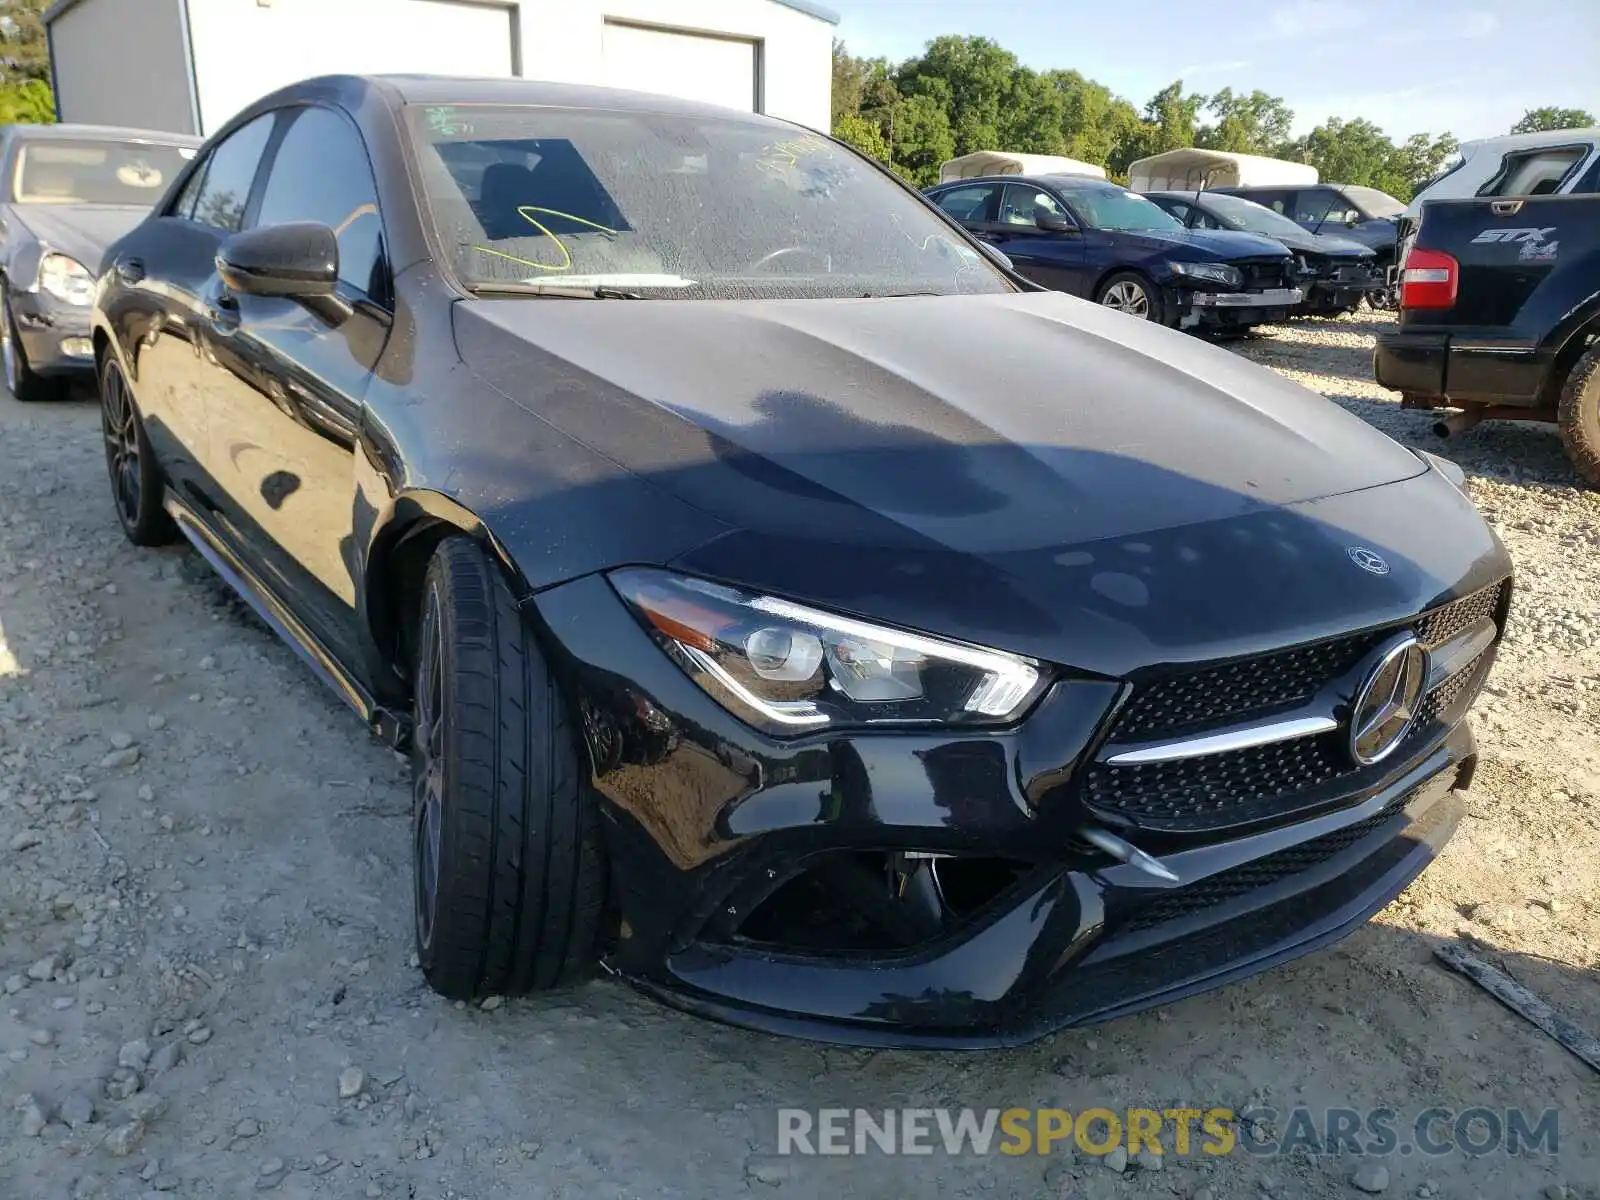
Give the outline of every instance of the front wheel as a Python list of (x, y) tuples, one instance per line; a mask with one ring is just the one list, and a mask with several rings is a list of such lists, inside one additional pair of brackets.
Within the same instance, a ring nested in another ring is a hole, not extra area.
[(3, 364), (6, 387), (18, 401), (31, 402), (58, 399), (64, 394), (62, 380), (42, 376), (33, 371), (28, 362), (8, 296), (0, 307), (0, 360)]
[(1162, 323), (1163, 317), (1160, 300), (1152, 286), (1143, 277), (1131, 272), (1121, 272), (1111, 276), (1102, 284), (1096, 298), (1101, 305), (1140, 319)]
[(1600, 344), (1588, 350), (1574, 365), (1566, 380), (1558, 406), (1558, 427), (1568, 455), (1579, 475), (1592, 485), (1600, 486)]
[(439, 544), (426, 575), (414, 666), (413, 805), (415, 927), (418, 958), (431, 988), (452, 999), (517, 994), (559, 986), (584, 974), (597, 958), (606, 881), (596, 807), (580, 766), (578, 731), (528, 623), (495, 565), (470, 538), (450, 537)]

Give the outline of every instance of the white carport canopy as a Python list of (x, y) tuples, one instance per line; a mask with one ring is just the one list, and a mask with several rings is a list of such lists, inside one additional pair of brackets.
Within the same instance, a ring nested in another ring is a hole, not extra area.
[(1172, 190), (1179, 191), (1200, 190), (1209, 187), (1273, 186), (1299, 186), (1315, 184), (1319, 181), (1318, 171), (1310, 165), (1256, 155), (1183, 147), (1132, 162), (1129, 168), (1130, 189), (1137, 192)]
[(980, 151), (949, 160), (941, 165), (939, 182), (992, 175), (1025, 174), (1067, 174), (1106, 178), (1106, 169), (1100, 166), (1063, 156), (989, 151)]

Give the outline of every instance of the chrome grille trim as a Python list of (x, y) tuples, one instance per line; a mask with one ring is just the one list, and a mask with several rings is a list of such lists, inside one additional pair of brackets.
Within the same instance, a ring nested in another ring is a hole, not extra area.
[(1197, 737), (1149, 744), (1119, 751), (1102, 759), (1109, 766), (1132, 766), (1186, 759), (1240, 750), (1335, 731), (1340, 724), (1330, 716), (1316, 715), (1238, 726)]

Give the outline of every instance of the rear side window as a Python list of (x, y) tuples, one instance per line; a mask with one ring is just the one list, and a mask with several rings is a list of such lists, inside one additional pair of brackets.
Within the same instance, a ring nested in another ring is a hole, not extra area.
[(1320, 223), (1331, 225), (1360, 221), (1361, 213), (1349, 200), (1331, 189), (1319, 189), (1300, 192), (1292, 219), (1302, 223)]
[(955, 220), (963, 222), (981, 222), (992, 219), (990, 215), (994, 210), (993, 202), (998, 189), (998, 185), (986, 184), (954, 188), (939, 195), (936, 200), (937, 205)]
[(1245, 191), (1232, 194), (1238, 194), (1283, 215), (1291, 215), (1290, 210), (1295, 198), (1295, 193), (1286, 191)]
[(241, 228), (254, 181), (276, 119), (276, 113), (267, 113), (257, 118), (228, 136), (213, 149), (204, 165), (188, 182), (173, 213), (228, 232), (234, 232)]
[(1506, 155), (1498, 174), (1479, 190), (1479, 196), (1532, 196), (1557, 193), (1566, 179), (1588, 155), (1589, 146), (1569, 146), (1544, 148)]
[(346, 285), (381, 303), (388, 290), (377, 190), (365, 145), (353, 123), (342, 114), (322, 107), (308, 107), (295, 113), (268, 170), (255, 223), (262, 226), (299, 221), (318, 222), (336, 231), (339, 248), (339, 277)]
[(1195, 215), (1195, 210), (1191, 205), (1185, 202), (1164, 198), (1158, 199), (1152, 198), (1153, 202), (1164, 209), (1181, 222), (1190, 225)]

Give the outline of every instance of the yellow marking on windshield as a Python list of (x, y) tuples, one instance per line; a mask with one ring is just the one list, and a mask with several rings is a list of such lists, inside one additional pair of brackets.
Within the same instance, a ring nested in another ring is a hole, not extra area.
[(551, 239), (561, 253), (563, 260), (560, 264), (542, 263), (478, 245), (471, 246), (480, 252), (544, 271), (558, 272), (571, 270), (573, 263), (570, 252), (557, 235), (531, 214), (538, 213), (572, 221), (613, 237), (618, 236), (620, 231), (572, 214), (537, 206), (518, 206), (517, 213), (542, 235)]
[(775, 143), (764, 149), (753, 165), (759, 170), (780, 176), (799, 167), (802, 156), (814, 154), (823, 157), (832, 157), (832, 147), (830, 143), (816, 134), (807, 135)]

